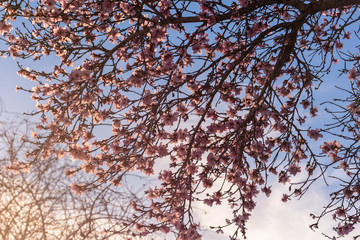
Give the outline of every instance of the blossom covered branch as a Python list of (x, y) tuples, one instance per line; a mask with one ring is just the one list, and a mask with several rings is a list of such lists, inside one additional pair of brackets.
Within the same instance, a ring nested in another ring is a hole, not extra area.
[[(341, 143), (335, 127), (311, 129), (306, 124), (307, 116), (316, 117), (318, 109), (314, 91), (335, 64), (342, 61), (343, 70), (351, 81), (358, 83), (359, 59), (346, 54), (344, 47), (360, 17), (358, 8), (359, 0), (344, 0), (302, 1), (298, 0), (180, 1), (172, 0), (140, 1), (46, 0), (33, 2), (16, 0), (3, 2), (1, 8), (3, 15), (0, 32), (7, 47), (1, 55), (22, 59), (30, 58), (40, 62), (51, 59), (52, 67), (26, 68), (20, 63), (19, 74), (35, 82), (36, 86), (31, 91), (33, 100), (37, 101), (38, 114), (41, 121), (34, 135), (38, 150), (28, 153), (45, 159), (54, 152), (54, 146), (60, 143), (67, 146), (67, 154), (84, 163), (68, 175), (82, 170), (96, 175), (101, 183), (110, 181), (116, 185), (121, 184), (123, 176), (132, 171), (140, 171), (147, 175), (157, 175), (160, 183), (147, 191), (148, 199), (143, 204), (133, 203), (137, 216), (148, 215), (155, 221), (137, 223), (139, 234), (145, 235), (158, 231), (168, 232), (175, 229), (179, 239), (200, 239), (199, 224), (193, 212), (193, 205), (200, 202), (206, 205), (221, 204), (231, 207), (233, 216), (216, 229), (220, 234), (227, 225), (236, 225), (237, 229), (233, 236), (245, 235), (246, 223), (256, 204), (254, 200), (261, 190), (268, 196), (271, 192), (270, 174), (276, 176), (280, 183), (287, 184), (300, 172), (307, 173), (304, 180), (290, 186), (296, 186), (289, 195), (284, 195), (283, 202), (294, 196), (301, 196), (315, 180), (323, 176), (330, 166), (342, 167), (352, 178), (343, 189), (351, 189), (356, 184), (358, 165), (353, 148), (356, 144)], [(339, 220), (338, 235), (347, 234), (358, 221), (358, 214), (343, 207), (344, 201), (355, 207), (358, 191), (353, 189), (350, 194), (336, 194), (337, 204), (330, 205), (323, 213), (343, 212), (334, 219)], [(325, 134), (335, 134), (336, 139), (326, 142), (318, 149), (312, 147), (312, 140), (319, 140)], [(346, 110), (357, 114), (357, 104), (353, 101)], [(344, 126), (346, 121), (341, 119), (340, 125)]]

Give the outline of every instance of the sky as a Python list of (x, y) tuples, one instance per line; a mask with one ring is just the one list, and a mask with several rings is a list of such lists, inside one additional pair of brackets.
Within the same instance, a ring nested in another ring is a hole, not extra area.
[[(327, 194), (324, 189), (324, 182), (319, 182), (308, 191), (301, 201), (293, 199), (285, 204), (281, 200), (282, 194), (287, 192), (287, 187), (276, 183), (272, 186), (273, 193), (268, 199), (264, 194), (260, 193), (257, 199), (257, 205), (248, 224), (247, 239), (254, 240), (289, 240), (310, 240), (321, 239), (323, 232), (332, 233), (331, 229), (333, 222), (325, 219), (320, 224), (320, 229), (315, 232), (309, 229), (309, 225), (314, 222), (310, 217), (309, 213), (319, 213), (321, 209), (327, 202)], [(19, 113), (35, 111), (35, 104), (30, 98), (30, 94), (21, 91), (15, 92), (15, 85), (31, 88), (34, 83), (28, 80), (20, 78), (16, 73), (17, 69), (16, 63), (10, 58), (0, 58), (0, 85), (1, 83), (0, 94), (1, 104), (3, 112), (0, 117), (0, 121), (9, 120)], [(225, 219), (230, 213), (223, 210), (226, 208), (216, 207), (205, 209), (199, 206), (197, 214), (201, 223), (205, 226), (220, 224)], [(203, 239), (210, 240), (224, 240), (229, 238), (225, 235), (221, 236), (210, 231), (206, 231), (203, 236)], [(332, 90), (328, 88), (324, 88), (324, 94), (328, 94)]]
[[(282, 194), (287, 192), (287, 186), (280, 185), (276, 181), (272, 188), (273, 192), (269, 199), (262, 192), (257, 199), (257, 206), (254, 211), (247, 226), (247, 239), (254, 240), (311, 240), (322, 239), (322, 232), (333, 234), (331, 230), (334, 222), (327, 218), (320, 222), (320, 228), (315, 232), (309, 229), (309, 225), (314, 222), (310, 217), (310, 213), (320, 213), (322, 206), (327, 205), (328, 194), (325, 189), (325, 184), (319, 180), (305, 195), (300, 201), (293, 199), (284, 204), (281, 200)], [(13, 117), (24, 112), (30, 112), (35, 110), (35, 103), (30, 98), (30, 94), (21, 91), (15, 92), (16, 85), (26, 88), (31, 88), (34, 83), (20, 77), (16, 74), (17, 66), (14, 60), (10, 58), (0, 58), (0, 82), (1, 86), (0, 91), (1, 112), (0, 121), (9, 121)], [(230, 213), (225, 211), (223, 207), (214, 207), (205, 209), (201, 207), (198, 208), (197, 215), (202, 224), (206, 226), (221, 224)], [(329, 80), (324, 83), (318, 94), (321, 98), (330, 97), (334, 97), (334, 88), (335, 82), (341, 83), (343, 81), (349, 83), (345, 75), (340, 78), (335, 74), (328, 77)], [(203, 236), (204, 240), (224, 240), (229, 238), (225, 235), (222, 237), (210, 231), (206, 231)], [(320, 118), (310, 120), (310, 124), (315, 125), (317, 121), (322, 122), (323, 107), (319, 114)]]
[[(330, 215), (319, 223), (319, 228), (315, 232), (308, 227), (315, 222), (310, 216), (310, 213), (320, 213), (321, 209), (327, 202), (327, 195), (324, 184), (318, 181), (305, 195), (301, 200), (293, 199), (285, 203), (281, 201), (282, 194), (287, 192), (287, 187), (279, 184), (274, 184), (272, 189), (273, 191), (269, 198), (263, 194), (259, 194), (258, 198), (256, 199), (257, 205), (247, 225), (247, 239), (252, 240), (311, 240), (326, 239), (321, 233), (333, 234), (332, 227), (333, 222)], [(215, 225), (221, 220), (225, 219), (230, 214), (225, 212), (221, 207), (215, 208), (205, 214), (201, 215), (202, 222)], [(220, 238), (218, 234), (204, 233), (204, 239), (209, 240), (227, 240), (227, 236)]]
[(18, 68), (16, 63), (13, 59), (9, 58), (0, 58), (0, 85), (1, 83), (0, 92), (0, 104), (2, 112), (1, 113), (1, 118), (3, 121), (5, 116), (8, 117), (26, 112), (30, 112), (36, 110), (34, 102), (30, 99), (30, 94), (22, 91), (15, 92), (16, 86), (22, 86), (25, 88), (31, 88), (34, 83), (17, 75)]

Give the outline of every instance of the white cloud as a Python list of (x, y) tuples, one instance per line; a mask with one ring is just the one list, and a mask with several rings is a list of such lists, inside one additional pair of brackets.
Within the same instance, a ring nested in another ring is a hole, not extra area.
[[(271, 195), (268, 199), (264, 194), (260, 194), (256, 201), (257, 205), (247, 225), (247, 239), (252, 240), (307, 240), (328, 239), (323, 236), (323, 232), (332, 236), (336, 233), (332, 229), (334, 223), (329, 215), (321, 221), (317, 230), (313, 232), (308, 226), (316, 221), (310, 217), (310, 213), (319, 214), (324, 206), (328, 203), (328, 195), (326, 191), (324, 183), (320, 181), (314, 185), (310, 189), (301, 200), (292, 199), (286, 203), (281, 202), (282, 194), (287, 192), (287, 187), (277, 184), (273, 186)], [(197, 216), (203, 226), (206, 226), (223, 224), (226, 217), (231, 218), (231, 212), (226, 205), (221, 206), (215, 206), (202, 211), (197, 211)], [(222, 240), (229, 239), (228, 235), (232, 233), (232, 229), (224, 229), (225, 235), (219, 235), (210, 230), (203, 233), (203, 239), (208, 240)]]
[(320, 224), (320, 229), (314, 232), (308, 227), (315, 221), (310, 217), (310, 213), (319, 213), (322, 207), (327, 203), (326, 194), (321, 188), (321, 186), (315, 186), (299, 201), (293, 199), (284, 204), (280, 199), (281, 199), (283, 193), (286, 193), (286, 188), (278, 185), (273, 190), (273, 192), (270, 198), (266, 199), (263, 197), (258, 198), (258, 203), (253, 215), (248, 224), (248, 239), (265, 240), (273, 240), (271, 239), (282, 240), (288, 239), (297, 240), (320, 239), (324, 236), (320, 233), (323, 231), (329, 232), (331, 228), (328, 221), (326, 223), (322, 222)]

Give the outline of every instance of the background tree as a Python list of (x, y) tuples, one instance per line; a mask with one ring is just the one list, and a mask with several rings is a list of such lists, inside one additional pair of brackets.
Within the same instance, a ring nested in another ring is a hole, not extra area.
[[(71, 179), (64, 176), (65, 170), (75, 166), (69, 159), (63, 158), (61, 162), (52, 155), (44, 161), (37, 159), (31, 160), (31, 169), (24, 169), (24, 164), (21, 171), (13, 169), (23, 161), (23, 155), (29, 144), (19, 140), (21, 135), (20, 131), (25, 130), (27, 121), (23, 120), (19, 122), (1, 122), (0, 133), (1, 154), (0, 163), (0, 235), (2, 240), (40, 239), (57, 240), (106, 239), (131, 238), (132, 234), (131, 229), (122, 223), (131, 223), (132, 210), (130, 206), (131, 201), (137, 201), (135, 193), (131, 194), (130, 189), (126, 192), (116, 190), (111, 184), (102, 185), (85, 192), (80, 196), (76, 194), (70, 189)], [(83, 174), (78, 176), (78, 181), (87, 176)], [(87, 177), (88, 181), (93, 179)]]
[[(84, 163), (68, 174), (84, 171), (95, 174), (100, 182), (120, 184), (124, 176), (133, 170), (157, 176), (161, 183), (147, 191), (149, 204), (134, 203), (133, 208), (139, 213), (134, 217), (148, 215), (158, 222), (137, 222), (138, 234), (144, 235), (158, 231), (177, 230), (179, 239), (200, 239), (198, 222), (193, 213), (193, 206), (197, 201), (210, 206), (214, 204), (228, 204), (232, 209), (233, 216), (216, 229), (220, 232), (227, 225), (235, 225), (239, 228), (232, 237), (236, 238), (240, 232), (245, 235), (245, 225), (255, 205), (254, 199), (261, 189), (267, 195), (271, 193), (269, 174), (275, 175), (280, 183), (286, 184), (301, 171), (307, 171), (307, 176), (299, 183), (292, 183), (291, 193), (281, 199), (286, 202), (291, 196), (302, 196), (313, 182), (324, 175), (327, 169), (333, 166), (346, 173), (339, 189), (330, 196), (330, 203), (319, 217), (327, 213), (335, 215), (337, 235), (347, 235), (359, 221), (358, 202), (358, 112), (357, 89), (359, 85), (359, 60), (357, 47), (345, 42), (352, 37), (358, 40), (359, 0), (308, 0), (175, 1), (170, 0), (136, 1), (47, 0), (34, 2), (15, 0), (2, 2), (2, 20), (0, 31), (8, 48), (3, 50), (2, 55), (39, 61), (35, 68), (23, 68), (21, 61), (19, 74), (34, 81), (37, 85), (30, 90), (39, 110), (40, 121), (34, 141), (39, 147), (27, 155), (46, 159), (52, 154), (63, 154), (52, 150), (56, 144), (63, 143), (67, 148), (66, 153)], [(341, 66), (341, 73), (347, 75), (353, 86), (349, 106), (340, 101), (344, 116), (329, 109), (337, 121), (334, 125), (312, 129), (305, 125), (307, 115), (316, 116), (318, 108), (314, 93), (336, 62)], [(325, 134), (333, 134), (335, 138), (322, 144), (320, 151), (312, 146), (311, 139), (317, 140)], [(73, 185), (76, 191), (86, 190), (87, 185)], [(40, 68), (40, 62), (44, 59), (48, 62)], [(49, 59), (54, 63), (49, 68)]]

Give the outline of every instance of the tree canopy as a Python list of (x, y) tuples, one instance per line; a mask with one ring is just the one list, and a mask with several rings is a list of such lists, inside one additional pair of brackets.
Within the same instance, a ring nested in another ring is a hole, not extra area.
[[(134, 217), (139, 235), (147, 235), (156, 232), (176, 231), (178, 239), (201, 239), (200, 224), (193, 212), (193, 205), (200, 203), (210, 206), (219, 204), (232, 208), (232, 216), (224, 220), (224, 225), (213, 227), (221, 234), (226, 226), (234, 225), (238, 228), (230, 238), (235, 239), (245, 235), (247, 222), (256, 204), (255, 199), (260, 191), (271, 195), (271, 176), (275, 176), (279, 182), (291, 186), (290, 193), (283, 196), (284, 203), (292, 197), (301, 197), (315, 180), (326, 177), (327, 169), (334, 167), (343, 173), (338, 186), (329, 197), (329, 205), (316, 218), (316, 222), (328, 213), (334, 216), (336, 235), (348, 235), (359, 221), (359, 124), (359, 59), (359, 0), (254, 0), (220, 1), (156, 0), (148, 1), (42, 0), (38, 1), (12, 0), (1, 2), (2, 17), (0, 27), (3, 43), (1, 55), (13, 57), (19, 61), (19, 74), (35, 82), (34, 88), (28, 89), (37, 105), (40, 120), (32, 140), (38, 147), (27, 156), (46, 159), (52, 154), (60, 156), (67, 154), (84, 163), (78, 168), (67, 170), (67, 176), (83, 171), (97, 175), (99, 184), (110, 181), (117, 187), (128, 172), (137, 171), (158, 177), (159, 183), (147, 190), (147, 202), (133, 202)], [(348, 88), (338, 89), (345, 98), (327, 103), (327, 111), (334, 121), (321, 127), (309, 127), (306, 120), (317, 116), (321, 100), (316, 98), (316, 90), (322, 87), (327, 75), (336, 65), (341, 76), (348, 79)], [(73, 189), (80, 193), (92, 184), (74, 184)], [(135, 219), (148, 215), (153, 221), (145, 222)], [(301, 172), (304, 179), (292, 181)], [(26, 66), (28, 58), (38, 62)], [(54, 147), (59, 144), (66, 146), (62, 151)], [(321, 138), (327, 139), (321, 144), (315, 145)]]

